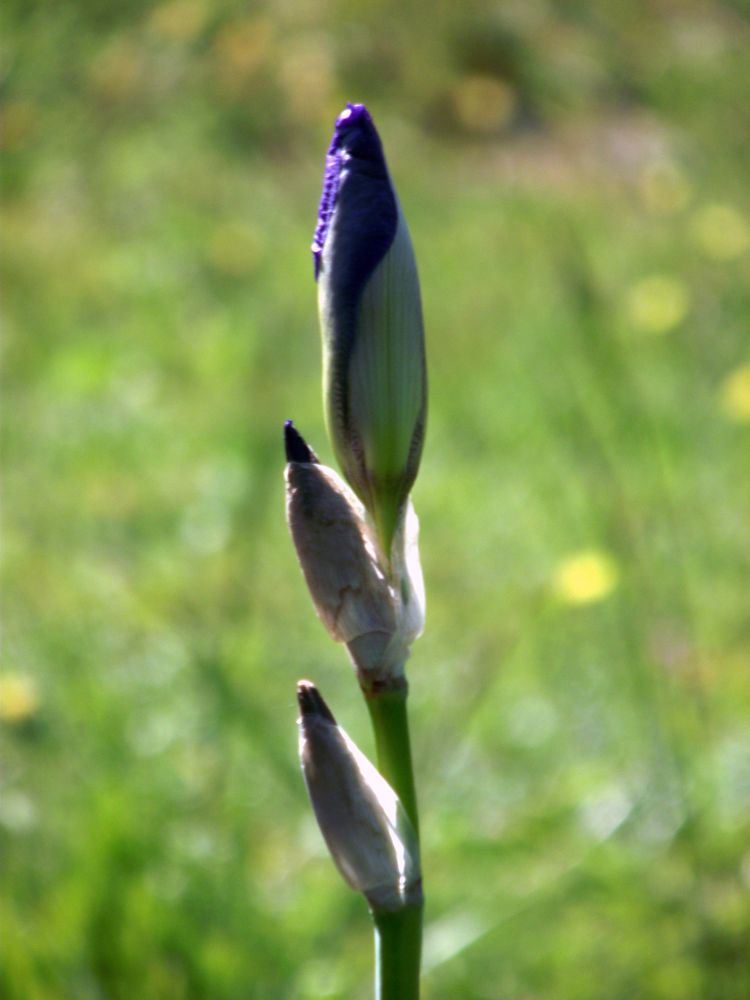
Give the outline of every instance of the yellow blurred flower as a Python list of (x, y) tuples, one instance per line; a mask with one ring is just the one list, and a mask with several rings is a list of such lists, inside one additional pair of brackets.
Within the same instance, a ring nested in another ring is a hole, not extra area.
[(0, 148), (11, 150), (22, 147), (33, 133), (37, 123), (38, 113), (36, 107), (27, 100), (16, 99), (7, 101), (3, 109), (0, 124)]
[(214, 66), (218, 82), (230, 96), (238, 96), (249, 83), (270, 61), (275, 52), (273, 27), (269, 18), (260, 15), (233, 20), (224, 25), (217, 34), (214, 43)]
[(463, 78), (452, 88), (451, 99), (454, 111), (459, 124), (469, 131), (487, 134), (499, 131), (510, 122), (516, 108), (516, 94), (511, 86), (495, 77), (483, 75), (471, 75)]
[(205, 5), (197, 0), (168, 0), (153, 9), (148, 20), (148, 26), (156, 34), (177, 42), (187, 41), (194, 37), (205, 25), (208, 15), (208, 11)]
[(655, 213), (666, 215), (676, 213), (685, 207), (689, 201), (692, 193), (691, 185), (683, 172), (672, 161), (661, 159), (649, 163), (645, 166), (639, 178), (639, 189), (642, 201), (647, 209)]
[(553, 589), (558, 598), (564, 603), (575, 605), (594, 603), (604, 599), (616, 588), (619, 577), (618, 569), (613, 559), (604, 552), (597, 550), (583, 550), (563, 560), (556, 568), (553, 578)]
[(118, 37), (96, 54), (89, 71), (92, 87), (98, 96), (106, 101), (118, 102), (128, 99), (142, 82), (144, 69), (142, 51), (136, 43), (127, 37)]
[(333, 67), (335, 62), (328, 37), (323, 34), (311, 32), (283, 42), (278, 63), (278, 72), (292, 116), (300, 123), (306, 123), (312, 119), (325, 117), (324, 111), (333, 99), (334, 91)]
[(742, 214), (730, 204), (712, 203), (701, 208), (695, 213), (691, 221), (691, 233), (698, 246), (708, 255), (719, 260), (728, 260), (738, 258), (750, 248), (750, 227)]
[(0, 677), (0, 721), (16, 724), (24, 721), (34, 715), (38, 707), (38, 695), (34, 684), (26, 677), (16, 674), (6, 674)]
[(724, 414), (732, 420), (742, 423), (750, 422), (750, 363), (737, 368), (727, 376), (720, 388), (719, 397), (720, 406)]
[(631, 322), (640, 331), (651, 334), (662, 334), (674, 328), (684, 319), (689, 307), (689, 295), (685, 284), (678, 279), (664, 275), (653, 275), (639, 281), (631, 288), (628, 298), (628, 311)]

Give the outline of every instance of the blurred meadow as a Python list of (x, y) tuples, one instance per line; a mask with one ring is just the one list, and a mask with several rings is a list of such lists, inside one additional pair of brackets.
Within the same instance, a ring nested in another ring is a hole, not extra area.
[(372, 946), (366, 906), (338, 878), (312, 819), (296, 758), (294, 681), (313, 678), (350, 734), (371, 754), (369, 723), (348, 661), (316, 620), (284, 525), (281, 426), (289, 416), (330, 463), (321, 410), (319, 342), (310, 245), (331, 123), (347, 100), (366, 101), (377, 121), (417, 250), (425, 305), (431, 385), (427, 449), (413, 498), (421, 519), (429, 623), (410, 660), (412, 730), (422, 813), (426, 891), (425, 1000), (745, 1000), (750, 990), (750, 20), (741, 0), (436, 2), (179, 0), (61, 3), (7, 1), (2, 12), (3, 186), (3, 660), (0, 688), (1, 995), (8, 1000), (325, 1000), (368, 998)]

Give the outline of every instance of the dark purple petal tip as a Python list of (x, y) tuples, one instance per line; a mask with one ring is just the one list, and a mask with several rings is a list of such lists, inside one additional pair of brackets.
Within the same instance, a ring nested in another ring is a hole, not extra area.
[(306, 717), (319, 716), (336, 726), (336, 720), (318, 690), (312, 682), (305, 680), (300, 680), (297, 685), (297, 698), (301, 716)]
[(287, 462), (298, 462), (318, 465), (319, 461), (314, 451), (309, 446), (301, 435), (294, 426), (292, 420), (287, 420), (284, 425), (284, 435), (285, 453)]
[(363, 121), (372, 125), (372, 119), (366, 107), (363, 103), (353, 103), (349, 102), (337, 119), (335, 125), (337, 129), (341, 129), (351, 127)]
[(347, 161), (353, 158), (376, 165), (378, 172), (387, 173), (381, 143), (370, 114), (364, 104), (349, 103), (336, 120), (333, 137), (327, 154), (318, 219), (311, 248), (313, 253), (315, 278), (319, 276), (322, 252), (336, 202), (342, 168)]

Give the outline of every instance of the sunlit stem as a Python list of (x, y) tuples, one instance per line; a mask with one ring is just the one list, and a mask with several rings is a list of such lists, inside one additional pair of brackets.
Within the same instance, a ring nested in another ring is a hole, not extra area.
[[(373, 914), (375, 929), (376, 976), (376, 1000), (416, 1000), (419, 996), (423, 905), (419, 904), (408, 907), (396, 913)], [(419, 832), (417, 804), (413, 771), (407, 711), (407, 688), (405, 681), (402, 686), (392, 689), (364, 692), (373, 725), (379, 769), (397, 793), (418, 837)]]
[(407, 700), (408, 688), (405, 682), (399, 688), (364, 693), (370, 714), (375, 737), (378, 766), (381, 773), (397, 793), (417, 834), (419, 833), (419, 824), (415, 785), (412, 765), (410, 737), (407, 713)]
[(373, 914), (375, 930), (375, 1000), (418, 1000), (421, 951), (422, 921), (422, 905), (409, 907), (396, 913)]

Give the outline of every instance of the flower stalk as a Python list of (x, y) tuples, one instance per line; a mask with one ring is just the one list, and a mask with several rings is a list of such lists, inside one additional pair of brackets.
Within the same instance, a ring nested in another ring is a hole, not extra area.
[[(421, 898), (411, 906), (396, 914), (373, 914), (375, 938), (375, 1000), (418, 1000), (422, 945), (423, 899)], [(419, 818), (411, 751), (411, 744), (407, 710), (408, 685), (404, 682), (400, 688), (375, 692), (366, 699), (375, 737), (378, 766), (380, 771), (397, 793), (413, 828), (416, 847), (419, 851)]]
[(301, 765), (313, 808), (331, 856), (347, 883), (366, 897), (372, 914), (375, 936), (375, 1000), (419, 1000), (423, 902), (419, 849), (419, 822), (407, 710), (408, 685), (404, 671), (412, 643), (422, 632), (426, 608), (418, 547), (418, 521), (409, 497), (421, 459), (426, 420), (427, 382), (420, 291), (411, 240), (373, 121), (364, 105), (351, 103), (337, 119), (328, 154), (313, 250), (323, 348), (324, 406), (329, 437), (346, 482), (320, 460), (289, 420), (285, 426), (287, 521), (316, 612), (332, 639), (346, 645), (368, 708), (375, 738), (377, 771), (341, 729), (313, 684), (303, 680), (298, 687)]

